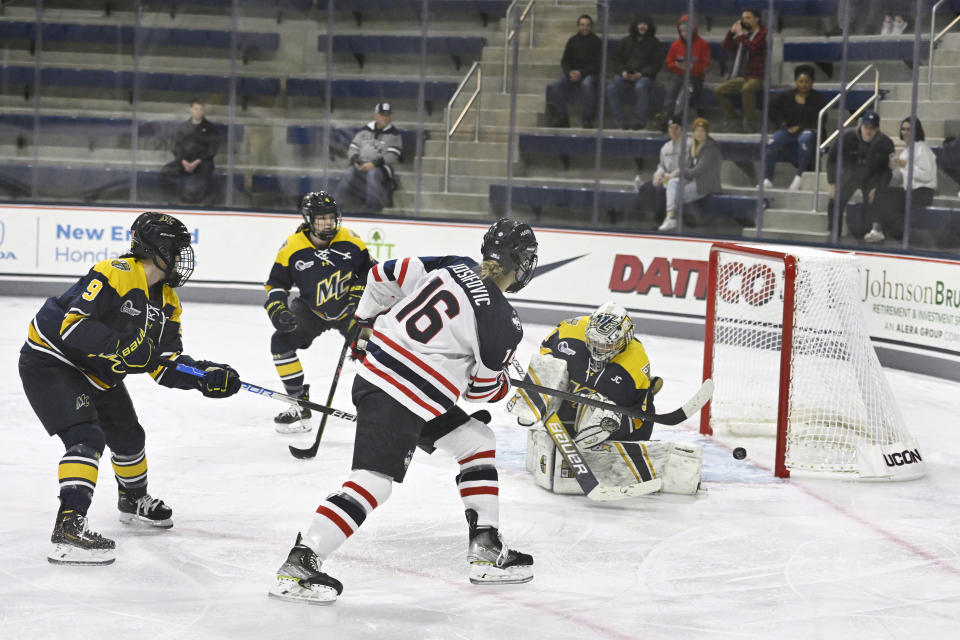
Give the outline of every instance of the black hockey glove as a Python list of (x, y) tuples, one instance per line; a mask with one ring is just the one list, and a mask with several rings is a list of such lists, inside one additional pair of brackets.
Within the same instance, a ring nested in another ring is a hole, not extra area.
[(119, 373), (133, 374), (140, 373), (149, 373), (156, 369), (160, 360), (160, 353), (155, 347), (153, 342), (141, 328), (137, 332), (122, 336), (118, 339), (115, 354), (119, 362), (115, 361), (113, 369)]
[(235, 394), (241, 389), (241, 382), (238, 372), (228, 365), (215, 363), (207, 361), (198, 362), (198, 367), (204, 369), (206, 373), (204, 377), (197, 379), (198, 388), (205, 397), (214, 398), (225, 398)]
[(297, 320), (295, 315), (290, 311), (285, 300), (275, 298), (273, 299), (268, 299), (264, 306), (266, 309), (271, 322), (276, 330), (282, 333), (291, 333), (297, 329)]
[(350, 345), (351, 355), (351, 359), (355, 361), (362, 361), (366, 355), (366, 349), (369, 338), (372, 333), (372, 329), (375, 319), (366, 319), (356, 318), (353, 330), (353, 338)]

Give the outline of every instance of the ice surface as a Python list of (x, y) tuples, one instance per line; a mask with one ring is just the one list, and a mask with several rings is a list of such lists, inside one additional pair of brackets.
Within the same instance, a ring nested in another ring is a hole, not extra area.
[[(110, 464), (104, 462), (91, 514), (91, 528), (117, 540), (117, 563), (106, 567), (54, 567), (45, 560), (56, 507), (59, 439), (47, 437), (23, 396), (15, 365), (28, 323), (41, 299), (0, 298), (0, 347), (3, 365), (0, 419), (0, 638), (106, 638), (531, 638), (960, 638), (960, 497), (956, 421), (959, 385), (914, 374), (887, 371), (901, 408), (930, 468), (925, 480), (899, 484), (866, 484), (806, 479), (778, 481), (771, 474), (773, 443), (744, 440), (749, 459), (736, 462), (729, 453), (738, 442), (705, 441), (704, 489), (698, 497), (653, 496), (606, 504), (544, 492), (523, 473), (524, 432), (496, 407), (502, 531), (509, 544), (535, 556), (535, 580), (523, 586), (473, 586), (467, 581), (466, 530), (452, 460), (417, 452), (406, 480), (324, 567), (346, 585), (342, 598), (329, 608), (270, 601), (265, 592), (299, 529), (307, 527), (318, 502), (347, 478), (353, 441), (352, 424), (331, 420), (317, 458), (298, 462), (285, 445), (311, 443), (313, 434), (291, 438), (274, 433), (271, 419), (285, 405), (246, 393), (220, 401), (157, 386), (147, 376), (128, 377), (128, 385), (148, 437), (150, 491), (174, 507), (174, 529), (163, 531), (132, 530), (117, 522), (116, 497)], [(261, 307), (186, 303), (184, 317), (186, 353), (233, 364), (248, 381), (280, 390), (269, 354), (270, 326)], [(644, 339), (655, 372), (666, 380), (657, 404), (660, 412), (677, 407), (699, 386), (701, 344), (649, 336)], [(316, 399), (324, 400), (340, 345), (338, 335), (326, 334), (301, 356)], [(357, 365), (347, 363), (334, 405), (351, 412), (350, 385)], [(528, 325), (520, 359), (525, 362), (548, 328)], [(661, 438), (700, 440), (693, 420), (673, 432), (655, 431)]]

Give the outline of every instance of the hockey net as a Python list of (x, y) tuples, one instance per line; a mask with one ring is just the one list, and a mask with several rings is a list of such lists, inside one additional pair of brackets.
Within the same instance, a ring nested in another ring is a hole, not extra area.
[(921, 477), (925, 468), (917, 446), (907, 430), (869, 338), (856, 291), (860, 276), (854, 256), (803, 248), (775, 251), (744, 245), (717, 243), (711, 248), (704, 355), (704, 378), (714, 379), (715, 392), (701, 419), (702, 434), (725, 433), (741, 436), (777, 436), (775, 475), (788, 478), (790, 471), (826, 472), (856, 479), (903, 480)]

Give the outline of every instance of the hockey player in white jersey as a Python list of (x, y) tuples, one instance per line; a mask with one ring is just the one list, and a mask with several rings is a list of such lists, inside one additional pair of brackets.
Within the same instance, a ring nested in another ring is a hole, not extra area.
[(522, 324), (502, 292), (517, 292), (531, 280), (537, 263), (537, 242), (530, 226), (503, 218), (489, 228), (482, 241), (482, 265), (469, 258), (455, 256), (391, 259), (372, 268), (356, 313), (359, 325), (366, 327), (356, 345), (367, 352), (352, 391), (358, 415), (351, 475), (338, 491), (328, 496), (318, 507), (308, 531), (297, 535), (296, 543), (277, 572), (277, 584), (269, 591), (272, 597), (318, 604), (331, 604), (342, 591), (342, 583), (322, 571), (320, 565), (356, 531), (373, 510), (390, 496), (394, 482), (402, 482), (417, 445), (429, 452), (440, 450), (454, 457), (461, 469), (456, 482), (467, 510), (469, 579), (474, 583), (518, 583), (532, 581), (532, 556), (507, 548), (498, 531), (498, 493), (494, 433), (484, 422), (485, 410), (468, 417), (455, 404), (460, 397), (473, 402), (496, 402), (506, 397), (511, 387), (506, 370), (522, 337)]

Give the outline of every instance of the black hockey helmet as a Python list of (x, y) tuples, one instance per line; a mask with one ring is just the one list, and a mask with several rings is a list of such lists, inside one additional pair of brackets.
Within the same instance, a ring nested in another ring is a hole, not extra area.
[[(326, 242), (332, 241), (340, 228), (342, 215), (339, 207), (333, 197), (325, 191), (307, 193), (301, 201), (299, 210), (312, 233)], [(330, 215), (334, 215), (334, 225), (330, 228), (319, 232), (315, 230), (315, 221), (317, 217)]]
[(510, 285), (505, 291), (513, 293), (521, 290), (532, 278), (538, 262), (537, 252), (538, 246), (533, 230), (529, 225), (507, 218), (502, 218), (489, 227), (484, 236), (481, 248), (483, 259), (496, 261), (505, 271), (516, 271), (516, 282)]
[(142, 259), (152, 259), (154, 264), (166, 274), (164, 282), (173, 287), (181, 286), (191, 277), (195, 266), (194, 253), (191, 245), (191, 236), (186, 226), (176, 218), (167, 214), (147, 211), (139, 215), (131, 226), (131, 248), (128, 255)]

